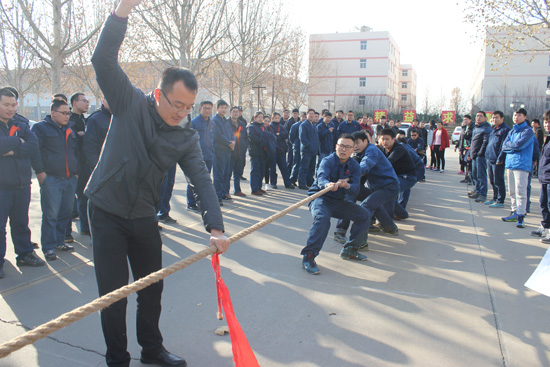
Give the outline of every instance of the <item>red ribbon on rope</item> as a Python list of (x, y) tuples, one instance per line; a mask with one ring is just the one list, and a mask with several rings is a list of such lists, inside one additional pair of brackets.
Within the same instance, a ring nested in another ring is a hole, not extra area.
[(236, 367), (260, 367), (243, 331), (237, 319), (234, 314), (233, 306), (231, 300), (229, 291), (221, 277), (220, 270), (219, 256), (217, 252), (212, 255), (212, 265), (215, 273), (218, 303), (218, 319), (223, 319), (222, 306), (226, 316), (232, 345), (233, 359)]

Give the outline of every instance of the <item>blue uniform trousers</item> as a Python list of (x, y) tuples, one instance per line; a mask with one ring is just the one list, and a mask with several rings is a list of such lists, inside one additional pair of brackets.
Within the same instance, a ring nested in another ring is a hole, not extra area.
[(26, 187), (11, 189), (0, 189), (0, 264), (3, 264), (6, 251), (6, 226), (9, 218), (11, 237), (15, 248), (15, 252), (18, 256), (24, 256), (33, 251), (33, 246), (30, 238), (31, 234), (28, 225), (28, 218), (30, 199), (31, 197), (30, 186)]

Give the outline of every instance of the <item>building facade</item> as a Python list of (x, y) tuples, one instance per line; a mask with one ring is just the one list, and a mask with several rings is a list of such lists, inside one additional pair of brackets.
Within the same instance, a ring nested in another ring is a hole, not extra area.
[[(360, 32), (323, 34), (314, 34), (310, 36), (309, 47), (309, 54), (310, 60), (308, 101), (310, 106), (316, 109), (328, 108), (332, 111), (339, 109), (370, 113), (375, 109), (384, 109), (394, 112), (400, 112), (405, 107), (416, 106), (416, 75), (412, 65), (400, 65), (400, 51), (398, 45), (389, 32), (373, 32), (369, 27), (362, 27)], [(402, 100), (403, 95), (407, 96), (407, 101)], [(406, 77), (402, 76), (405, 70)]]

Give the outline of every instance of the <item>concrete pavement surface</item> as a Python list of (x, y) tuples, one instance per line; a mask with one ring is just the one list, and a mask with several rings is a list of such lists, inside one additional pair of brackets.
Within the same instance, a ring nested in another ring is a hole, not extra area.
[[(323, 249), (317, 260), (322, 274), (313, 277), (302, 269), (300, 251), (304, 245), (312, 218), (305, 206), (236, 243), (221, 257), (222, 275), (231, 293), (236, 314), (261, 366), (325, 367), (354, 366), (522, 366), (550, 366), (550, 299), (523, 286), (543, 255), (547, 247), (528, 234), (539, 225), (539, 182), (533, 181), (533, 204), (524, 230), (499, 219), (509, 213), (509, 198), (504, 209), (492, 209), (467, 198), (468, 186), (459, 183), (457, 156), (448, 148), (446, 173), (427, 172), (427, 181), (414, 186), (409, 204), (410, 218), (399, 222), (399, 236), (370, 234), (367, 262), (344, 261), (339, 258), (340, 245), (332, 240), (335, 219)], [(0, 341), (4, 342), (96, 298), (97, 294), (89, 237), (76, 234), (75, 253), (59, 253), (59, 258), (41, 268), (17, 268), (8, 229), (8, 250), (5, 267), (6, 277), (0, 280)], [(230, 337), (215, 335), (215, 329), (227, 323), (216, 319), (216, 295), (213, 270), (205, 259), (165, 279), (161, 325), (167, 350), (186, 358), (189, 366), (212, 367), (233, 366)], [(94, 314), (0, 360), (0, 366), (50, 367), (69, 366), (105, 366), (104, 357), (105, 348), (98, 314)], [(185, 177), (178, 171), (170, 215), (179, 221), (174, 225), (163, 224), (164, 266), (169, 265), (203, 248), (208, 238), (198, 214), (185, 211)], [(304, 198), (306, 191), (278, 189), (263, 197), (236, 198), (222, 207), (228, 235), (234, 234)], [(129, 346), (133, 366), (140, 366), (140, 349), (135, 336), (136, 298), (134, 294), (129, 299), (127, 320)], [(35, 180), (30, 213), (33, 240), (39, 243), (40, 223), (39, 189)], [(250, 193), (248, 182), (242, 182), (244, 193)]]

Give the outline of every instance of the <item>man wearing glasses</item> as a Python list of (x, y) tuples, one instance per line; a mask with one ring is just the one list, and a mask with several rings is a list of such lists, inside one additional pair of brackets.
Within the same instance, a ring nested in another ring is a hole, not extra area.
[[(56, 260), (56, 250), (65, 251), (73, 251), (74, 247), (65, 243), (65, 231), (71, 220), (79, 168), (79, 152), (76, 134), (68, 125), (70, 115), (69, 106), (64, 100), (56, 99), (51, 103), (51, 114), (42, 121), (34, 125), (32, 131), (37, 135), (41, 158), (39, 166), (35, 168), (41, 189), (42, 224), (41, 229), (41, 244), (46, 260), (51, 261)], [(41, 174), (45, 172), (45, 177)]]
[[(93, 243), (95, 272), (100, 296), (127, 285), (129, 276), (128, 261), (135, 281), (162, 268), (162, 242), (158, 228), (155, 206), (159, 199), (160, 186), (167, 169), (176, 163), (181, 167), (198, 198), (205, 229), (211, 234), (209, 246), (216, 246), (220, 254), (229, 248), (229, 240), (223, 235), (224, 225), (216, 193), (202, 155), (197, 132), (184, 123), (187, 115), (195, 102), (198, 86), (195, 76), (187, 69), (172, 67), (165, 70), (156, 89), (148, 95), (134, 87), (118, 63), (118, 53), (125, 36), (129, 14), (143, 0), (121, 0), (116, 9), (106, 21), (92, 58), (97, 80), (112, 111), (112, 119), (100, 159), (85, 190), (85, 194), (89, 197), (89, 218)], [(160, 281), (138, 292), (136, 329), (138, 342), (142, 346), (141, 363), (168, 366), (186, 366), (185, 360), (167, 351), (163, 345), (163, 338), (159, 328), (163, 282)], [(101, 322), (107, 347), (106, 360), (108, 366), (130, 366), (131, 357), (127, 350), (126, 313), (127, 300), (123, 299), (101, 311)]]
[(361, 176), (359, 163), (350, 158), (354, 151), (355, 141), (351, 134), (344, 134), (339, 137), (336, 146), (336, 151), (323, 159), (317, 172), (317, 178), (308, 192), (309, 196), (333, 184), (332, 190), (309, 203), (309, 208), (314, 220), (310, 229), (305, 247), (300, 251), (303, 256), (302, 266), (309, 274), (319, 274), (320, 272), (315, 261), (329, 232), (331, 218), (336, 218), (353, 221), (350, 235), (344, 244), (339, 256), (345, 260), (358, 260), (363, 261), (368, 258), (358, 252), (359, 247), (365, 242), (370, 221), (369, 213), (354, 201), (360, 189), (360, 180)]

